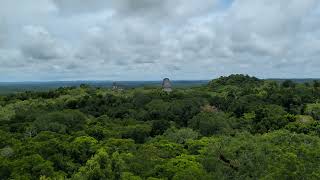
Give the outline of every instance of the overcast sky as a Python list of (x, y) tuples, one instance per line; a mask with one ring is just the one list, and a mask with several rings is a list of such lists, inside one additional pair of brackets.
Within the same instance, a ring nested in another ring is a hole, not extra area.
[(88, 80), (157, 80), (166, 77), (173, 79), (210, 79), (234, 73), (241, 73), (253, 75), (262, 78), (304, 78), (311, 77), (320, 78), (320, 0), (314, 0), (89, 0), (0, 0), (0, 81)]

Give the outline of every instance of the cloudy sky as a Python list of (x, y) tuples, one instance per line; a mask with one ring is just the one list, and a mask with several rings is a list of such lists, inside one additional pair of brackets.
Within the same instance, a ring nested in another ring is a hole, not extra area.
[(263, 78), (302, 78), (313, 77), (320, 78), (320, 0), (314, 0), (107, 0), (0, 0), (0, 81), (34, 81), (57, 80), (157, 80), (167, 76), (173, 79), (210, 79), (234, 73), (241, 73), (253, 75)]

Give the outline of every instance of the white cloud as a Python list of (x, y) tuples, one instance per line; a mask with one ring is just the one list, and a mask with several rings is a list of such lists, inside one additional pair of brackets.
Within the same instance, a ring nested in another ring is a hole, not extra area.
[(16, 68), (24, 65), (23, 62), (20, 61), (21, 57), (22, 59), (23, 57), (20, 52), (16, 50), (4, 49), (0, 49), (0, 66), (2, 70), (6, 68)]
[(174, 18), (199, 15), (207, 13), (209, 11), (214, 9), (222, 3), (218, 0), (202, 0), (200, 4), (198, 0), (189, 0), (186, 4), (186, 0), (174, 0), (176, 1), (168, 0), (140, 0), (136, 1), (128, 0), (108, 0), (110, 1), (93, 0), (89, 1), (85, 0), (53, 0), (56, 6), (63, 15), (72, 15), (86, 13), (90, 13), (99, 11), (103, 11), (107, 9), (115, 11), (119, 16), (125, 17), (148, 18), (156, 18), (161, 19)]
[(52, 36), (47, 30), (42, 27), (38, 26), (27, 26), (23, 28), (24, 37), (22, 41), (21, 48), (21, 50), (26, 59), (33, 60), (48, 60), (64, 58), (68, 57), (69, 52), (70, 53), (71, 49), (68, 49), (65, 44)]
[(7, 33), (5, 24), (0, 18), (0, 48), (4, 45), (5, 45), (7, 34), (6, 36)]
[[(27, 2), (15, 0), (4, 0), (0, 9), (0, 17), (5, 23), (0, 23), (0, 60), (2, 81), (10, 79), (2, 70), (16, 72), (15, 79), (24, 80), (25, 76), (20, 76), (21, 72), (29, 72), (29, 79), (38, 79), (40, 74), (42, 79), (121, 79), (125, 80), (136, 79), (158, 79), (164, 76), (169, 76), (175, 79), (208, 79), (231, 73), (247, 73), (261, 77), (315, 77), (320, 75), (318, 69), (320, 54), (319, 48), (320, 42), (320, 24), (318, 20), (320, 13), (320, 2), (316, 0), (234, 0), (232, 4), (222, 0), (192, 0), (188, 1), (182, 0), (141, 0), (137, 1), (125, 0), (100, 1), (72, 0), (65, 1), (59, 0), (31, 0)], [(35, 74), (31, 69), (35, 68), (42, 73)], [(17, 65), (21, 65), (19, 72), (13, 68)], [(9, 63), (11, 58), (13, 63)]]

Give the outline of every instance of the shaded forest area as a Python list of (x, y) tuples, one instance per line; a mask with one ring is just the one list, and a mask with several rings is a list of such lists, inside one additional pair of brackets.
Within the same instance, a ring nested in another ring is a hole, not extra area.
[(161, 180), (252, 179), (320, 179), (320, 83), (316, 81), (309, 83), (297, 83), (287, 80), (280, 83), (270, 80), (262, 80), (245, 75), (233, 75), (210, 81), (206, 86), (177, 89), (170, 93), (163, 92), (161, 88), (148, 87), (119, 91), (82, 85), (78, 87), (66, 87), (46, 92), (28, 92), (0, 96), (0, 179), (41, 180), (55, 179), (96, 180), (102, 179), (119, 180)]

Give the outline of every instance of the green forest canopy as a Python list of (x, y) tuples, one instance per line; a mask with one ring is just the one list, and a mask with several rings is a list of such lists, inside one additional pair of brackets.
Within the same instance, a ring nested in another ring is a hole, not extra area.
[(67, 87), (45, 92), (29, 92), (0, 96), (0, 179), (19, 179), (23, 180), (34, 179), (70, 179), (97, 180), (102, 179), (119, 180), (172, 180), (241, 179), (320, 179), (320, 83), (316, 81), (312, 83), (296, 83), (290, 80), (279, 83), (269, 80), (263, 80), (245, 75), (233, 75), (210, 81), (207, 86), (181, 89), (176, 89), (171, 93), (164, 92), (159, 88), (138, 88), (122, 91), (115, 91), (83, 85), (79, 87)]

